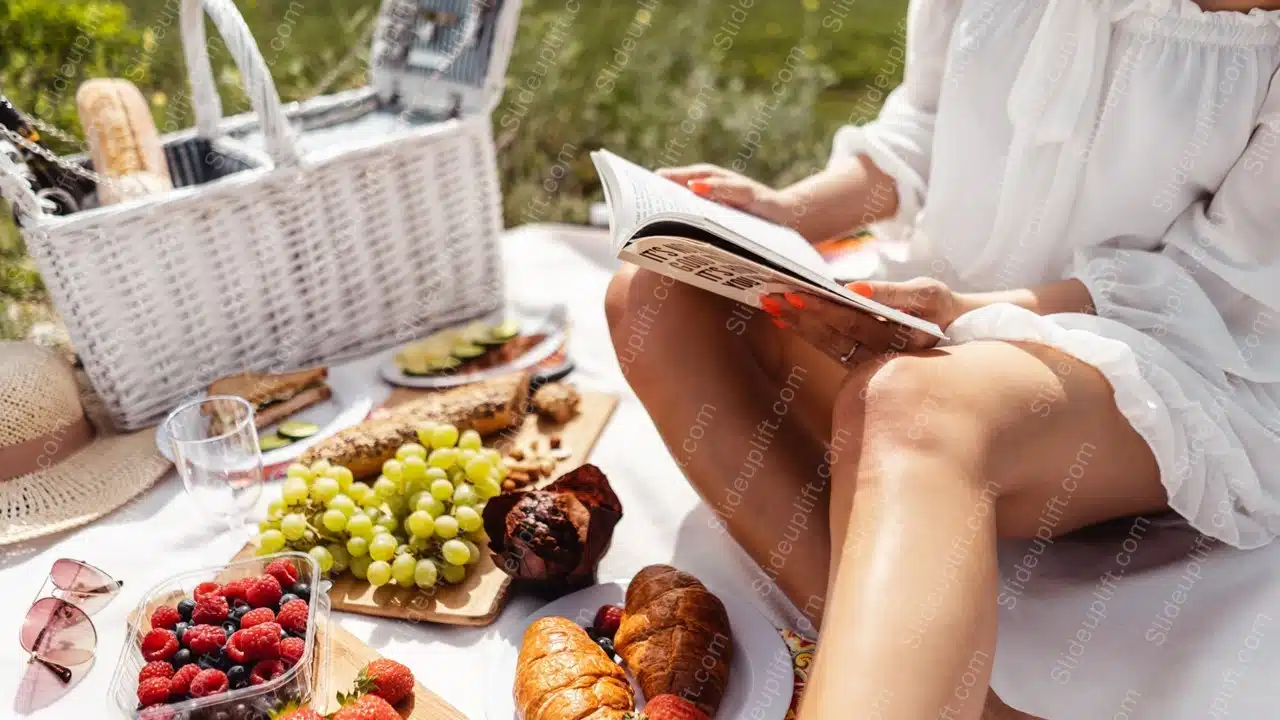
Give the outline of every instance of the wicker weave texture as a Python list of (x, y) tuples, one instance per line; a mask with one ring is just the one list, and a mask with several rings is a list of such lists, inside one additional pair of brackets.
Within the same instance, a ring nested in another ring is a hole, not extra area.
[(434, 327), (496, 309), (503, 297), (496, 239), (501, 229), (500, 198), (488, 117), (448, 124), (370, 151), (347, 154), (318, 165), (241, 173), (203, 191), (104, 216), (99, 221), (29, 233), (29, 245), (93, 382), (117, 425), (130, 429), (149, 425), (184, 397), (205, 387), (215, 378), (245, 369), (280, 370), (374, 351), (417, 336)]

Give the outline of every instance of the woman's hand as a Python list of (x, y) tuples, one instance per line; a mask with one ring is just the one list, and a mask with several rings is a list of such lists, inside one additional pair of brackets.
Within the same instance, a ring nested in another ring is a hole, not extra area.
[(662, 168), (657, 171), (659, 175), (685, 186), (700, 196), (741, 210), (781, 225), (792, 225), (796, 218), (790, 203), (781, 192), (735, 172), (706, 163), (677, 168)]
[[(761, 305), (779, 327), (792, 329), (813, 346), (838, 361), (851, 365), (883, 353), (916, 351), (932, 347), (938, 340), (931, 335), (899, 325), (812, 294), (804, 293), (785, 293), (761, 297)], [(935, 279), (922, 277), (903, 282), (854, 282), (847, 287), (852, 291), (903, 312), (933, 322), (945, 330), (956, 318), (977, 306), (970, 297), (953, 292), (947, 285)]]

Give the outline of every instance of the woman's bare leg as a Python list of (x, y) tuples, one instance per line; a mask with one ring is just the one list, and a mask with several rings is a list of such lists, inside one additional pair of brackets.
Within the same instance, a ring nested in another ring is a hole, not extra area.
[(979, 718), (994, 655), (997, 574), (996, 535), (1031, 537), (1052, 517), (1052, 535), (1120, 516), (1162, 510), (1167, 503), (1150, 450), (1115, 407), (1111, 387), (1094, 368), (1044, 346), (985, 341), (860, 366), (836, 399), (833, 415), (833, 441), (848, 434), (850, 449), (835, 461), (831, 514), (833, 583), (829, 590), (818, 655), (801, 714), (805, 720), (855, 717), (872, 719)]
[[(829, 433), (831, 402), (846, 372), (815, 352), (792, 352), (788, 334), (777, 330), (762, 313), (753, 317), (736, 303), (627, 265), (610, 285), (606, 305), (615, 348), (627, 378), (683, 472), (732, 535), (815, 625), (819, 625), (829, 566), (828, 489), (818, 472), (823, 463), (822, 439)], [(786, 520), (795, 504), (811, 508), (808, 531), (797, 534), (788, 531)]]

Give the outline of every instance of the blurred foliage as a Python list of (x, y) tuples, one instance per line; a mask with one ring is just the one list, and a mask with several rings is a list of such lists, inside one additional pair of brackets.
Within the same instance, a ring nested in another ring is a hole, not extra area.
[[(835, 128), (846, 122), (867, 120), (878, 106), (882, 88), (901, 81), (902, 0), (525, 0), (504, 96), (493, 116), (508, 224), (555, 220), (582, 222), (602, 194), (587, 152), (603, 146), (645, 165), (714, 162), (776, 184), (788, 183), (822, 166)], [(74, 90), (87, 77), (128, 77), (144, 91), (162, 133), (192, 125), (177, 13), (180, 0), (0, 0), (0, 88), (20, 107), (78, 136)], [(379, 0), (236, 0), (259, 44), (283, 99), (296, 100), (366, 84), (367, 51)], [(0, 337), (18, 334), (42, 311), (43, 289), (5, 213), (0, 220)], [(208, 47), (227, 114), (249, 110), (236, 70), (210, 24)], [(55, 140), (50, 143), (62, 153), (77, 148)]]

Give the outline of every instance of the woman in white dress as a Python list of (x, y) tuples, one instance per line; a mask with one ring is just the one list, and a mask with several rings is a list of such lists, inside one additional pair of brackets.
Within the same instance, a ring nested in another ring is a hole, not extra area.
[[(1066, 685), (1092, 645), (1148, 525), (1178, 524), (1238, 549), (1268, 544), (1280, 529), (1280, 4), (1241, 0), (912, 0), (908, 16), (906, 77), (873, 123), (839, 130), (828, 169), (779, 191), (718, 167), (700, 165), (663, 171), (697, 193), (793, 227), (813, 241), (867, 224), (908, 243), (908, 258), (853, 290), (940, 324), (949, 338), (940, 344), (805, 294), (762, 298), (760, 314), (636, 268), (623, 269), (611, 283), (606, 308), (624, 371), (680, 466), (727, 530), (821, 632), (818, 657), (802, 710), (802, 718), (979, 718), (994, 664), (998, 621), (1032, 600), (1037, 558), (1066, 533), (1101, 524), (1117, 527), (1124, 540), (1094, 575), (1080, 581), (1096, 600), (1072, 605), (1068, 633), (1040, 639), (1039, 683)], [(1033, 540), (1003, 569), (997, 562), (997, 538)], [(1138, 717), (1139, 696), (1114, 716)]]

